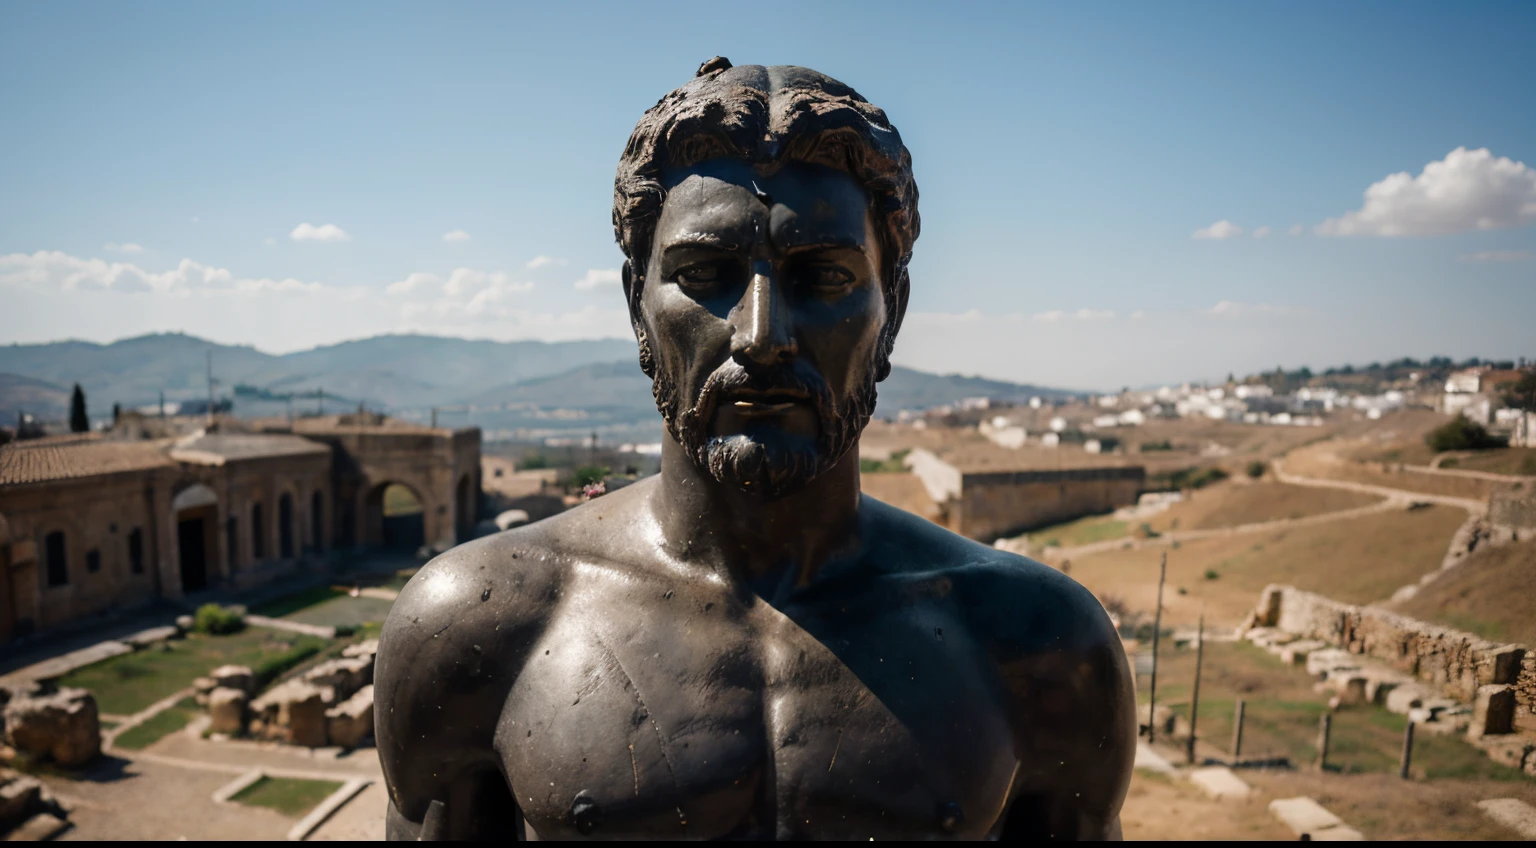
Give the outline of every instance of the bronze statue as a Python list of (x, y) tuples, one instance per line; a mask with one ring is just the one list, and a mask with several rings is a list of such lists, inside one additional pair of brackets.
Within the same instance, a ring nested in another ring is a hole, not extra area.
[(735, 67), (718, 58), (644, 114), (622, 155), (615, 186), (614, 228), (627, 257), (622, 278), (641, 358), (666, 425), (660, 474), (555, 517), (457, 547), (433, 560), (404, 588), (383, 631), (377, 671), (377, 739), (389, 790), (390, 838), (1116, 838), (1134, 751), (1133, 687), (1123, 651), (1105, 612), (1085, 589), (1049, 567), (978, 544), (860, 494), (857, 440), (871, 413), (908, 300), (908, 265), (920, 224), (909, 153), (884, 113), (843, 84), (803, 67)]

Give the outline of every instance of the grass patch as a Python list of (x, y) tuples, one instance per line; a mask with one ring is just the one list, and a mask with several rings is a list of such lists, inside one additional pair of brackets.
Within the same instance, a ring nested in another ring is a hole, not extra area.
[[(1327, 712), (1325, 697), (1312, 691), (1313, 678), (1300, 668), (1284, 666), (1275, 658), (1249, 643), (1206, 643), (1197, 734), (1204, 744), (1229, 753), (1236, 699), (1245, 700), (1243, 757), (1285, 756), (1298, 768), (1310, 767), (1317, 759), (1316, 743), (1320, 716)], [(1407, 718), (1373, 705), (1342, 709), (1333, 713), (1328, 763), (1331, 772), (1351, 774), (1396, 774)], [(1496, 763), (1459, 736), (1427, 733), (1420, 730), (1416, 735), (1411, 771), (1416, 779), (1475, 779), (1509, 781), (1529, 781), (1520, 771)], [(1165, 649), (1160, 652), (1158, 701), (1187, 719), (1194, 664), (1194, 651)], [(1138, 677), (1138, 702), (1147, 703), (1149, 676), (1141, 673)]]
[(1486, 639), (1536, 644), (1536, 595), (1531, 592), (1533, 564), (1536, 560), (1536, 539), (1523, 538), (1520, 542), (1495, 548), (1478, 549), (1458, 566), (1424, 587), (1411, 599), (1394, 605), (1395, 609), (1408, 615), (1472, 632)]
[(125, 731), (117, 737), (114, 744), (119, 747), (131, 750), (142, 750), (167, 735), (182, 729), (196, 717), (199, 710), (194, 700), (186, 697), (169, 708), (151, 717), (142, 723)]
[(318, 586), (298, 593), (278, 598), (251, 609), (251, 613), (268, 617), (279, 618), (338, 597), (344, 597), (345, 593), (327, 586)]
[(1127, 522), (1115, 519), (1110, 515), (1097, 515), (1043, 528), (1027, 535), (1030, 543), (1033, 547), (1044, 547), (1052, 545), (1064, 547), (1074, 547), (1107, 540), (1126, 537), (1129, 533), (1129, 526)]
[(230, 800), (251, 806), (266, 807), (287, 816), (296, 818), (306, 813), (332, 793), (341, 787), (341, 782), (322, 780), (312, 780), (263, 776), (250, 786), (235, 794)]
[(109, 659), (74, 671), (59, 680), (60, 685), (85, 688), (95, 695), (99, 710), (108, 714), (131, 715), (191, 684), (194, 679), (221, 665), (232, 664), (257, 667), (302, 645), (324, 646), (327, 640), (294, 634), (277, 634), (261, 628), (248, 628), (240, 633), (222, 636), (190, 634), (184, 639), (164, 642), (160, 645)]

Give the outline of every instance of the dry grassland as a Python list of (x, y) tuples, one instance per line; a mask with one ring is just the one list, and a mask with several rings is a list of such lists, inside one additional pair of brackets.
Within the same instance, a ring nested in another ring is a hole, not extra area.
[(1536, 537), (1510, 545), (1478, 551), (1407, 601), (1391, 605), (1394, 609), (1414, 617), (1466, 630), (1488, 639), (1536, 645)]
[(1182, 543), (1177, 549), (1148, 545), (1071, 558), (1068, 573), (1101, 598), (1118, 597), (1130, 609), (1148, 612), (1155, 608), (1159, 555), (1168, 552), (1168, 584), (1165, 593), (1165, 615), (1170, 622), (1193, 625), (1203, 605), (1208, 620), (1219, 626), (1235, 626), (1255, 603), (1262, 588), (1269, 583), (1285, 583), (1349, 603), (1371, 603), (1388, 597), (1398, 588), (1439, 567), (1454, 532), (1466, 520), (1463, 510), (1439, 506), (1412, 511), (1396, 511), (1272, 532), (1238, 534)]
[(1362, 448), (1359, 444), (1345, 444), (1325, 443), (1297, 449), (1285, 458), (1284, 467), (1288, 473), (1325, 479), (1340, 480), (1450, 497), (1486, 500), (1491, 491), (1502, 484), (1493, 481), (1437, 474), (1426, 471), (1417, 471), (1392, 463), (1366, 463), (1343, 458), (1348, 454)]
[(1128, 841), (1173, 840), (1293, 840), (1295, 835), (1267, 812), (1268, 798), (1255, 798), (1242, 802), (1213, 802), (1189, 782), (1138, 769), (1133, 776), (1121, 815), (1123, 837)]
[[(1457, 736), (1420, 733), (1416, 739), (1411, 780), (1403, 781), (1395, 775), (1405, 719), (1378, 707), (1344, 708), (1333, 713), (1328, 773), (1315, 770), (1318, 718), (1327, 711), (1324, 697), (1312, 691), (1314, 680), (1301, 669), (1281, 664), (1277, 659), (1246, 643), (1209, 643), (1206, 647), (1202, 672), (1197, 756), (1224, 759), (1229, 755), (1235, 699), (1246, 700), (1243, 752), (1244, 757), (1288, 756), (1293, 769), (1241, 770), (1239, 776), (1261, 792), (1257, 798), (1233, 806), (1265, 808), (1270, 799), (1309, 795), (1371, 839), (1509, 839), (1513, 834), (1488, 821), (1473, 804), (1489, 797), (1514, 797), (1536, 802), (1536, 781), (1495, 762)], [(1187, 719), (1194, 665), (1194, 651), (1165, 649), (1159, 665), (1158, 701)], [(1138, 674), (1138, 700), (1147, 702), (1149, 675)], [(1177, 829), (1165, 832), (1170, 838), (1179, 835)], [(1283, 831), (1278, 838), (1294, 838)]]
[(1299, 486), (1265, 480), (1254, 483), (1234, 481), (1189, 492), (1185, 501), (1174, 505), (1147, 521), (1155, 531), (1214, 529), (1291, 518), (1298, 518), (1364, 507), (1382, 501), (1380, 497), (1350, 491)]

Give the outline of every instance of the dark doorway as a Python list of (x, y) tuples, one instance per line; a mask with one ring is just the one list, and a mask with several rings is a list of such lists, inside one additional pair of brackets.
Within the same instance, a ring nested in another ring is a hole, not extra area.
[(253, 559), (259, 561), (265, 557), (265, 532), (262, 506), (259, 502), (252, 506), (251, 518), (252, 550)]
[(324, 550), (323, 537), (323, 497), (321, 491), (316, 490), (312, 495), (311, 504), (311, 519), (312, 537), (311, 544), (314, 551), (318, 553)]
[(204, 522), (202, 517), (181, 519), (178, 523), (178, 545), (183, 591), (188, 592), (198, 591), (207, 587), (207, 555)]
[(456, 542), (461, 543), (468, 541), (471, 536), (476, 517), (470, 476), (466, 474), (460, 480), (456, 489)]
[[(372, 500), (376, 498), (381, 520), (380, 543), (387, 548), (413, 551), (425, 544), (424, 519), (424, 509), (419, 499), (410, 488), (399, 484), (389, 484), (376, 490)], [(371, 502), (370, 511), (375, 506)]]
[(280, 495), (279, 506), (279, 543), (280, 557), (286, 559), (292, 558), (294, 553), (293, 512), (292, 497), (287, 493)]
[(65, 540), (63, 531), (55, 531), (47, 535), (45, 539), (45, 549), (47, 580), (49, 587), (55, 587), (68, 585), (68, 572), (66, 559)]

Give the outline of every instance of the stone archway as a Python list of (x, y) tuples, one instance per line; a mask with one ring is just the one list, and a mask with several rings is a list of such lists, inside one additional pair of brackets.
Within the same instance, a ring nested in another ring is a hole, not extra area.
[(426, 522), (428, 502), (415, 487), (396, 481), (388, 481), (374, 485), (369, 491), (364, 502), (364, 544), (370, 547), (380, 547), (414, 551), (426, 543)]
[(218, 497), (211, 488), (201, 483), (194, 483), (183, 488), (172, 498), (171, 509), (176, 528), (176, 538), (181, 583), (184, 594), (209, 588), (217, 559)]

